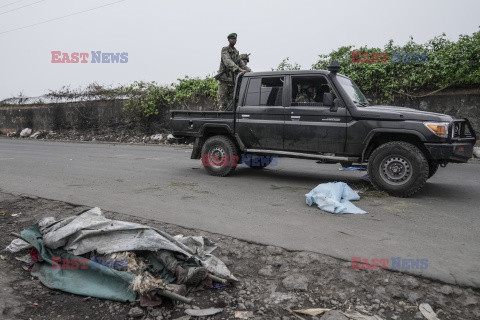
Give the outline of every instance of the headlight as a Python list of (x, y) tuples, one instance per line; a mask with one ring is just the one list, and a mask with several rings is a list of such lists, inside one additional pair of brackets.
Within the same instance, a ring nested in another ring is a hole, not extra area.
[(447, 136), (448, 138), (448, 129), (449, 123), (447, 122), (424, 122), (424, 125), (432, 132), (438, 136), (446, 138)]

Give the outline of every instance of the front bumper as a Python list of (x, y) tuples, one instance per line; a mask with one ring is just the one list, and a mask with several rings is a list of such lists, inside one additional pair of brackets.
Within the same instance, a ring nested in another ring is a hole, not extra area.
[(473, 157), (473, 153), (474, 143), (468, 142), (459, 142), (457, 143), (447, 143), (443, 144), (433, 143), (425, 143), (425, 147), (430, 153), (433, 159), (440, 162), (451, 162), (464, 163)]

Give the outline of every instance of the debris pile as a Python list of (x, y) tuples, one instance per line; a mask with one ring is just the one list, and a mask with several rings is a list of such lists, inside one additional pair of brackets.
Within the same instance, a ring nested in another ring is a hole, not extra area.
[(102, 298), (119, 301), (134, 301), (138, 298), (142, 307), (160, 306), (165, 298), (190, 304), (193, 300), (186, 297), (188, 287), (206, 286), (213, 287), (213, 282), (224, 284), (237, 281), (223, 262), (211, 253), (217, 248), (213, 242), (201, 236), (188, 237), (180, 235), (173, 237), (165, 232), (144, 225), (116, 220), (107, 219), (99, 208), (94, 208), (76, 216), (72, 216), (58, 220), (52, 217), (45, 218), (21, 233), (6, 249), (12, 253), (31, 248), (31, 252), (23, 261), (28, 264), (27, 269), (47, 287), (85, 296)]

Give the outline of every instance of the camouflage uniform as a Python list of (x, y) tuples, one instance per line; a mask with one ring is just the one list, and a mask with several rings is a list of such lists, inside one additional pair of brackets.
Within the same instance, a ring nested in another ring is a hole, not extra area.
[(238, 73), (238, 67), (248, 71), (252, 71), (244, 63), (241, 59), (238, 64), (238, 65), (234, 62), (239, 59), (239, 53), (237, 49), (231, 46), (227, 46), (222, 48), (221, 53), (221, 60), (219, 70), (219, 74), (226, 66), (227, 70), (219, 79), (218, 82), (218, 94), (219, 110), (225, 110), (233, 99), (235, 80), (235, 78)]
[(314, 97), (315, 99), (315, 96), (311, 96), (306, 92), (302, 92), (298, 94), (295, 100), (295, 102), (315, 102)]
[[(245, 66), (246, 67), (242, 68), (248, 72), (252, 72), (251, 67), (250, 69), (247, 65), (249, 61), (249, 55), (247, 54), (240, 54), (239, 57), (245, 65)], [(244, 61), (246, 60), (247, 62)]]

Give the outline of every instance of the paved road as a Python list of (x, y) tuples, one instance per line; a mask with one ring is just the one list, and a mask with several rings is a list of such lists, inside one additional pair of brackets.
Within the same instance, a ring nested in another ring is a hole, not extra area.
[(352, 257), (377, 258), (428, 259), (428, 269), (404, 271), (457, 284), (480, 287), (480, 222), (478, 218), (480, 210), (480, 163), (451, 165), (439, 171), (414, 198), (405, 199), (381, 196), (369, 191), (356, 205), (368, 211), (369, 215), (331, 215), (306, 205), (304, 194), (319, 183), (331, 181), (344, 181), (357, 188), (367, 186), (360, 179), (363, 173), (338, 171), (339, 165), (319, 165), (312, 161), (293, 159), (280, 159), (278, 166), (259, 171), (240, 166), (233, 177), (219, 178), (205, 174), (199, 161), (189, 159), (190, 150), (183, 147), (73, 143), (0, 139), (0, 188), (5, 192), (22, 193), (85, 205), (98, 206), (105, 209), (228, 235), (256, 242), (281, 246), (288, 249), (313, 251), (348, 260)]

